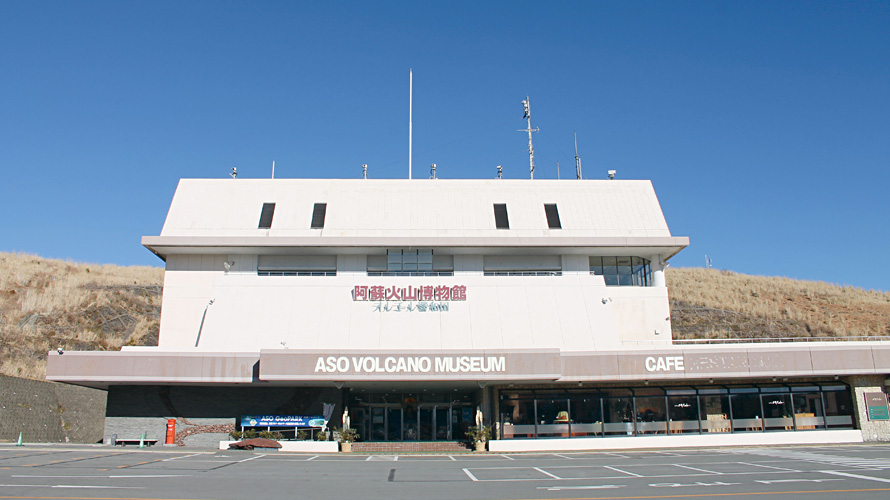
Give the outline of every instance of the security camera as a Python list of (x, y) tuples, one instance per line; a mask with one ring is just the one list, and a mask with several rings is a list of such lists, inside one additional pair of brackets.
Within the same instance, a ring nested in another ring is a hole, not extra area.
[(608, 170), (607, 172), (609, 180), (613, 180), (617, 171), (615, 170)]
[(59, 355), (63, 355), (64, 354), (64, 350), (63, 347), (59, 346), (57, 349), (57, 351)]

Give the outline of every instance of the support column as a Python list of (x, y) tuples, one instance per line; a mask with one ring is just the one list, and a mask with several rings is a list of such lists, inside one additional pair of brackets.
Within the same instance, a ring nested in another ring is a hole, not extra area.
[(657, 287), (666, 287), (665, 272), (665, 267), (661, 265), (661, 261), (660, 257), (656, 256), (650, 263), (650, 267), (652, 272), (652, 286)]

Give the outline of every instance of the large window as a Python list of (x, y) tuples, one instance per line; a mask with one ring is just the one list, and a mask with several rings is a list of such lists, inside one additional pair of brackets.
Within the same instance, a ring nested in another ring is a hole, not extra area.
[(629, 256), (593, 256), (589, 258), (590, 273), (599, 276), (603, 276), (607, 286), (649, 286), (652, 282), (650, 261), (641, 257)]
[(499, 418), (503, 439), (659, 435), (818, 430), (853, 428), (852, 402), (849, 386), (834, 383), (802, 385), (778, 384), (722, 386), (652, 387), (548, 390), (512, 389), (501, 391), (499, 397)]
[(386, 255), (369, 255), (367, 259), (367, 271), (369, 276), (453, 276), (453, 257), (449, 255), (434, 255), (433, 249), (388, 249)]

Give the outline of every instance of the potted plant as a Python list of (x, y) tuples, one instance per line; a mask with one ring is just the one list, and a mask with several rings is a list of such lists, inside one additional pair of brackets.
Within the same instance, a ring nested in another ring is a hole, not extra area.
[(466, 434), (472, 444), (473, 443), (476, 451), (481, 452), (485, 451), (486, 445), (491, 436), (491, 427), (481, 424), (474, 426), (470, 426)]
[(351, 452), (352, 450), (351, 446), (353, 442), (354, 442), (360, 437), (356, 429), (352, 428), (347, 428), (339, 431), (339, 440), (342, 452)]

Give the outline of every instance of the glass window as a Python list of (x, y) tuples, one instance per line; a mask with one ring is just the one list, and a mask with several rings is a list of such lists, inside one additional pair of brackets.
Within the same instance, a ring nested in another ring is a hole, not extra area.
[(597, 256), (595, 257), (589, 257), (590, 273), (599, 276), (603, 276), (603, 268), (602, 257)]
[(852, 415), (853, 411), (852, 398), (848, 389), (845, 386), (843, 391), (832, 390), (829, 392), (823, 392), (824, 408), (827, 427), (830, 429), (845, 428), (853, 428), (853, 420)]
[(603, 276), (607, 286), (648, 286), (651, 282), (651, 269), (649, 260), (634, 256), (593, 256), (589, 258), (590, 274)]
[(633, 435), (634, 430), (633, 421), (633, 402), (632, 397), (615, 397), (603, 399), (604, 411), (604, 435)]
[(694, 394), (690, 395), (668, 395), (668, 411), (669, 429), (672, 434), (699, 432), (699, 415), (697, 398)]
[(631, 257), (617, 257), (617, 272), (618, 274), (619, 286), (632, 286), (633, 282), (631, 261)]
[(598, 397), (575, 397), (570, 400), (570, 416), (572, 425), (571, 430), (572, 436), (596, 436), (602, 434), (602, 412), (601, 399)]
[(766, 430), (793, 430), (793, 425), (791, 399), (790, 394), (769, 393), (761, 395), (764, 419), (763, 424)]
[(568, 399), (539, 399), (537, 402), (537, 418), (538, 422), (537, 437), (569, 437), (569, 422)]
[(639, 396), (635, 398), (637, 423), (636, 428), (638, 434), (663, 434), (667, 433), (667, 412), (665, 406), (666, 402), (664, 396)]
[(500, 405), (501, 419), (504, 439), (526, 438), (534, 438), (536, 433), (534, 422), (535, 415), (534, 400), (528, 399), (517, 399), (513, 400), (507, 399), (502, 399)]
[(735, 432), (744, 431), (762, 431), (762, 412), (760, 395), (756, 388), (731, 388), (729, 392), (738, 392), (731, 396), (731, 415), (733, 423), (733, 429)]
[(731, 432), (729, 398), (726, 394), (726, 389), (704, 389), (700, 391), (700, 411), (703, 432)]
[(814, 387), (815, 391), (806, 393), (793, 392), (792, 397), (795, 424), (797, 430), (811, 430), (824, 428), (824, 413), (822, 407), (822, 399), (817, 387)]

